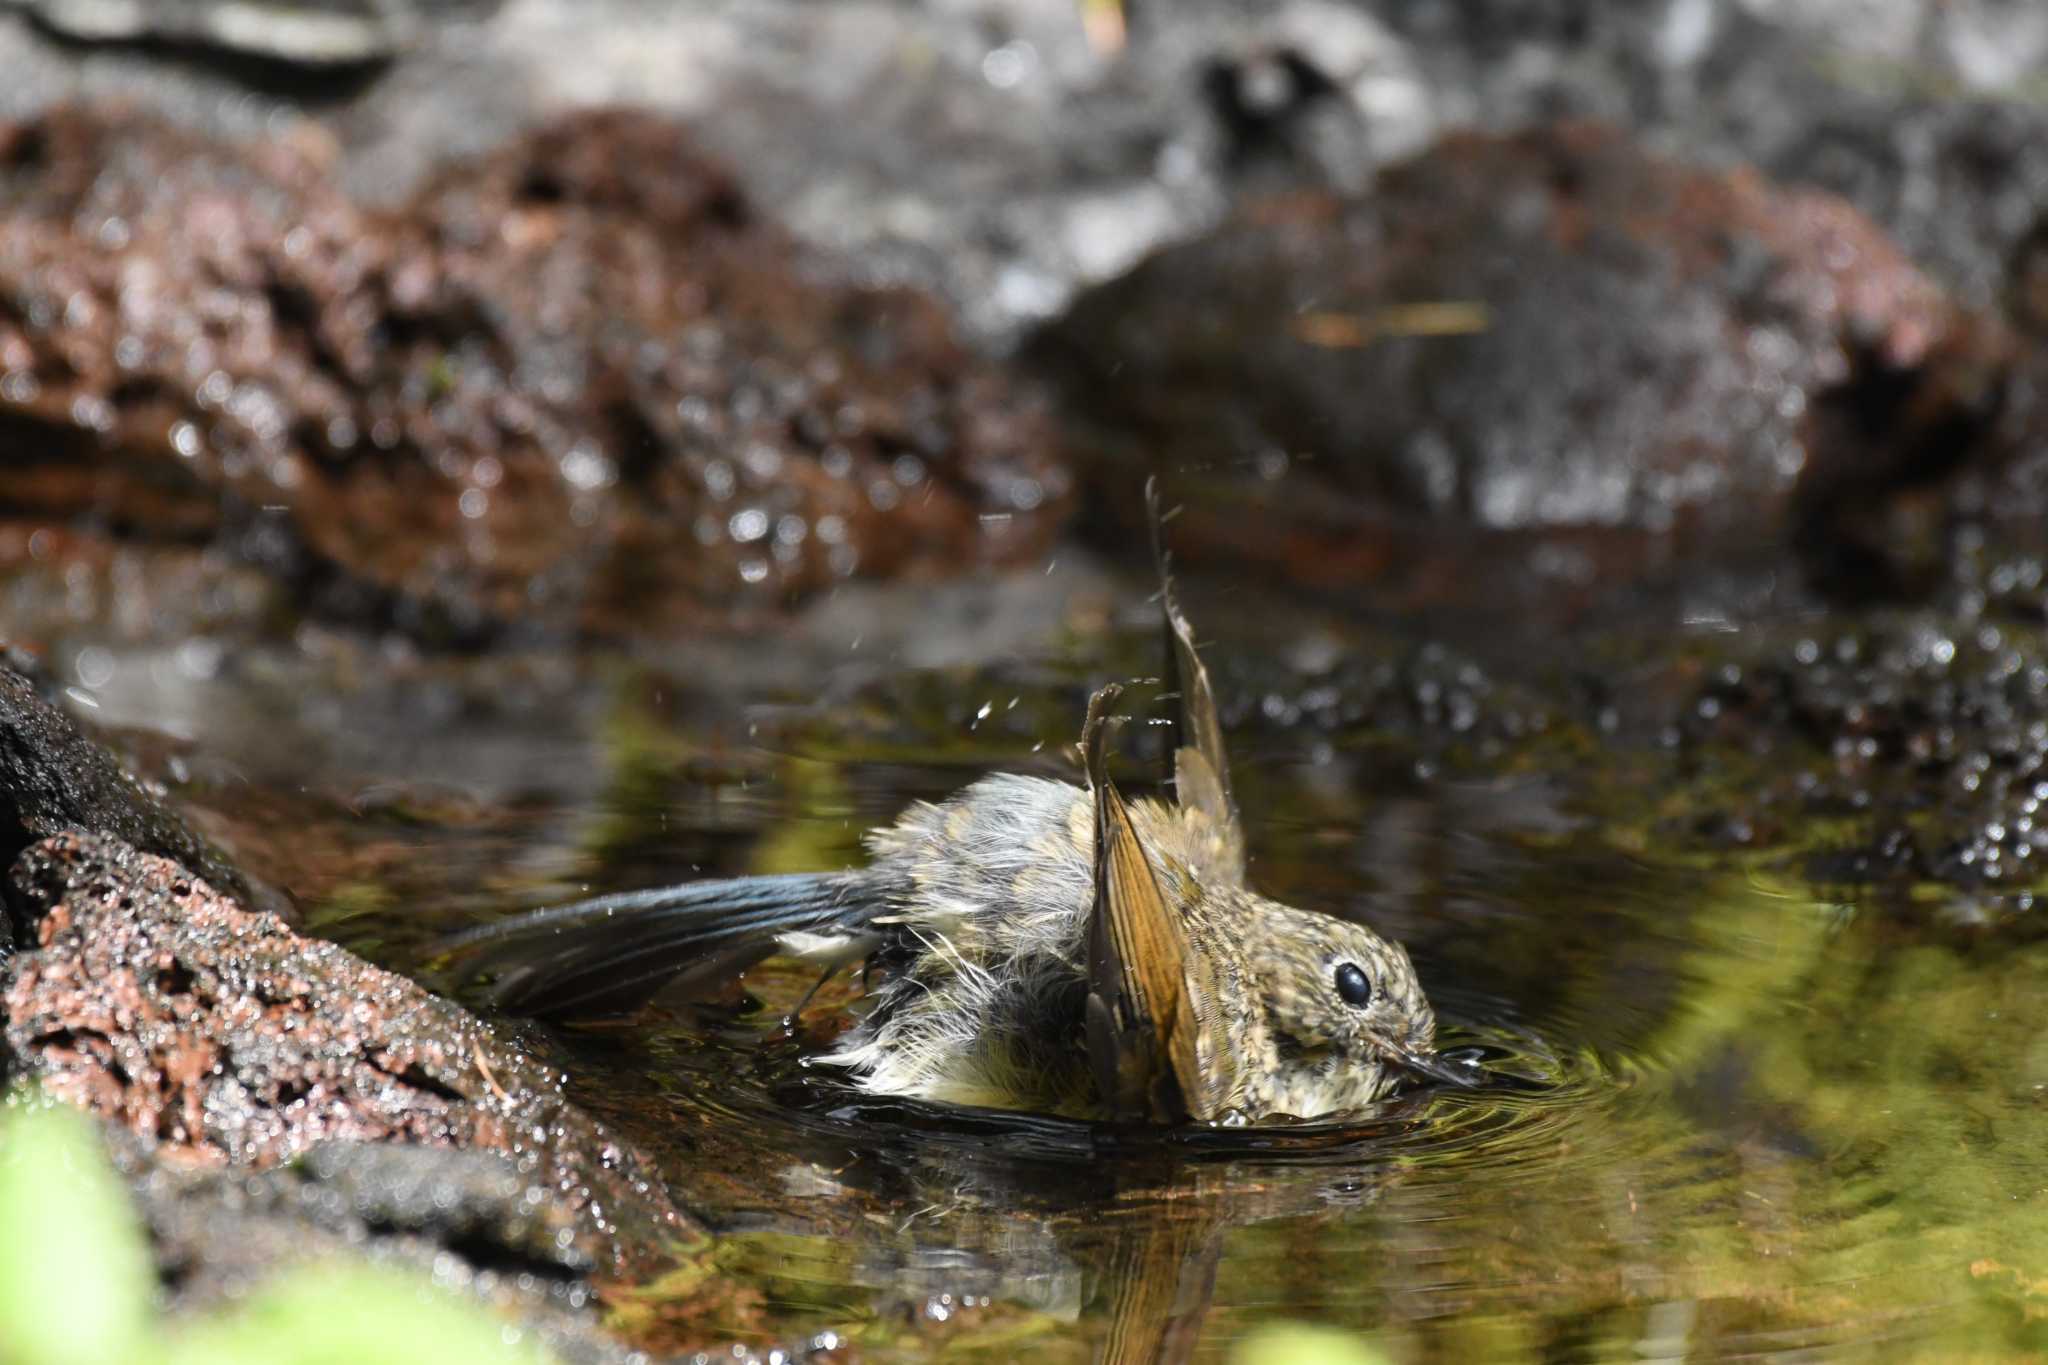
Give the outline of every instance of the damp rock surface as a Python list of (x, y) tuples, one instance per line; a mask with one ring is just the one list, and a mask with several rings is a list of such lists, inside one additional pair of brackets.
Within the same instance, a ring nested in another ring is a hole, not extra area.
[(1556, 579), (1622, 572), (1680, 547), (1804, 545), (1823, 577), (1860, 544), (1868, 509), (1901, 485), (1937, 479), (1994, 419), (2006, 346), (2002, 329), (1963, 313), (1870, 222), (1834, 196), (1779, 187), (1753, 172), (1694, 169), (1653, 155), (1622, 133), (1597, 124), (1565, 124), (1515, 136), (1453, 135), (1354, 199), (1311, 193), (1261, 201), (1209, 236), (1165, 251), (1088, 297), (1035, 343), (1035, 356), (1097, 424), (1096, 477), (1126, 504), (1154, 460), (1197, 471), (1184, 536), (1251, 552), (1300, 576), (1343, 583), (1400, 571), (1424, 579), (1446, 541), (1464, 555), (1473, 531), (1553, 544)]
[[(291, 604), (443, 639), (474, 639), (517, 626), (634, 635), (774, 613), (789, 599), (855, 574), (892, 575), (1015, 560), (1041, 547), (1059, 522), (1067, 487), (1039, 407), (955, 343), (942, 308), (916, 292), (849, 285), (757, 214), (732, 177), (671, 121), (607, 110), (570, 116), (441, 177), (396, 210), (365, 209), (333, 186), (332, 148), (315, 135), (227, 145), (118, 109), (70, 107), (0, 128), (0, 298), (0, 443), (10, 474), (0, 505), (0, 564), (31, 570), (65, 554), (109, 597), (139, 545), (171, 566), (155, 615), (160, 629), (188, 623), (196, 576), (200, 611), (229, 611), (249, 594), (233, 571), (256, 566)], [(156, 575), (130, 570), (125, 587), (147, 595)], [(283, 605), (254, 594), (249, 616)]]
[(181, 861), (234, 893), (247, 894), (246, 881), (174, 811), (120, 767), (110, 754), (80, 733), (76, 725), (43, 697), (27, 674), (0, 664), (0, 853), (9, 861), (32, 841), (66, 832), (101, 832), (145, 851)]
[(254, 1171), (197, 1166), (158, 1154), (133, 1136), (116, 1132), (109, 1143), (149, 1229), (158, 1265), (177, 1310), (204, 1311), (257, 1292), (294, 1266), (366, 1258), (410, 1271), (520, 1320), (564, 1362), (612, 1362), (629, 1356), (594, 1329), (587, 1276), (608, 1262), (609, 1248), (509, 1160), (496, 1153), (400, 1145), (335, 1143), (315, 1147), (294, 1164)]
[(36, 1077), (47, 1092), (111, 1119), (165, 1152), (204, 1166), (267, 1167), (302, 1157), (325, 1142), (391, 1142), (503, 1153), (546, 1200), (568, 1211), (571, 1243), (609, 1267), (626, 1264), (689, 1229), (688, 1221), (643, 1159), (564, 1099), (560, 1074), (453, 1005), (328, 943), (299, 937), (275, 917), (243, 909), (178, 864), (104, 836), (64, 834), (32, 846), (15, 864), (13, 894), (35, 914), (38, 938), (5, 966), (5, 1038), (12, 1074)]
[(2048, 664), (2039, 627), (2042, 567), (2038, 556), (1998, 563), (1990, 572), (2031, 606), (2032, 622), (1996, 610), (1883, 617), (1855, 624), (1773, 632), (1699, 677), (1671, 735), (1693, 766), (1727, 784), (1689, 835), (1706, 834), (1708, 843), (1771, 846), (1795, 831), (1823, 826), (1833, 832), (1806, 853), (1805, 871), (1818, 883), (1842, 886), (1941, 886), (1937, 917), (1966, 920), (2002, 903), (2004, 911), (2031, 909), (2048, 842)]
[[(149, 44), (198, 49), (248, 59), (318, 70), (350, 67), (388, 60), (403, 50), (425, 11), (450, 8), (448, 4), (391, 4), (370, 0), (158, 0), (144, 6), (117, 0), (16, 0), (16, 6), (54, 33), (74, 42)], [(468, 0), (455, 0), (456, 9)]]

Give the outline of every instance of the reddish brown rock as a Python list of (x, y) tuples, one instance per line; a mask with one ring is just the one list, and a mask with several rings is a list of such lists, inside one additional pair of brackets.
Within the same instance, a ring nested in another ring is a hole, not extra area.
[(328, 607), (472, 635), (512, 621), (632, 633), (760, 611), (848, 574), (925, 572), (1032, 554), (1055, 529), (1067, 490), (1043, 418), (999, 374), (964, 354), (929, 298), (849, 285), (755, 214), (728, 174), (660, 118), (625, 112), (582, 113), (445, 176), (397, 211), (367, 210), (334, 189), (322, 149), (275, 142), (231, 148), (137, 115), (74, 107), (0, 129), (0, 525), (0, 561), (29, 562), (37, 530), (82, 536), (88, 570), (99, 543), (147, 544), (181, 567), (206, 548), (226, 548), (219, 567), (256, 562)]
[[(1510, 136), (1454, 135), (1351, 202), (1317, 194), (1263, 203), (1206, 238), (1162, 252), (1084, 300), (1032, 349), (1098, 427), (1095, 467), (1129, 507), (1145, 467), (1174, 470), (1193, 504), (1181, 534), (1277, 563), (1305, 580), (1355, 584), (1397, 575), (1417, 588), (1455, 580), (1472, 596), (1551, 594), (1700, 548), (1772, 551), (1797, 538), (1823, 573), (1874, 571), (1856, 538), (1891, 515), (1894, 493), (1934, 481), (1980, 452), (2009, 354), (2000, 330), (1962, 313), (1863, 216), (1833, 195), (1785, 190), (1746, 170), (1713, 171), (1672, 164), (1602, 126), (1566, 125)], [(1473, 572), (1474, 549), (1490, 547), (1496, 580)]]
[(168, 1153), (206, 1164), (272, 1166), (332, 1140), (394, 1142), (501, 1152), (575, 1215), (580, 1236), (601, 1242), (619, 1264), (654, 1251), (688, 1227), (650, 1165), (564, 1098), (560, 1075), (450, 1003), (329, 943), (299, 937), (274, 916), (246, 911), (170, 860), (141, 853), (110, 837), (66, 834), (35, 845), (16, 864), (13, 889), (37, 921), (37, 946), (12, 958), (4, 967), (5, 1040), (15, 1073), (37, 1076), (47, 1091), (109, 1117)]

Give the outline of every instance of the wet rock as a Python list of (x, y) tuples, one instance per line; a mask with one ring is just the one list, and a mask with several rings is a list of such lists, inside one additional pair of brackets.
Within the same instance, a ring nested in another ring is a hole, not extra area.
[[(1303, 180), (1357, 187), (1387, 158), (1412, 153), (1468, 106), (1457, 83), (1439, 91), (1385, 17), (1341, 0), (1248, 5), (1229, 0), (1124, 7), (1121, 34), (1065, 0), (817, 4), (780, 0), (741, 5), (648, 5), (639, 0), (527, 0), (472, 24), (442, 22), (461, 2), (377, 5), (384, 14), (410, 15), (403, 53), (356, 86), (247, 78), (246, 64), (165, 62), (148, 48), (49, 43), (32, 27), (0, 25), (0, 59), (14, 77), (0, 110), (25, 115), (80, 96), (132, 98), (206, 134), (244, 136), (298, 123), (341, 145), (337, 176), (363, 197), (395, 203), (452, 160), (473, 157), (569, 108), (620, 102), (690, 119), (778, 221), (884, 278), (925, 283), (950, 299), (975, 339), (1000, 346), (1149, 249), (1208, 225), (1241, 185)], [(211, 0), (180, 0), (177, 10), (208, 10)], [(281, 99), (251, 101), (249, 84)]]
[(689, 1226), (649, 1165), (564, 1099), (561, 1076), (457, 1007), (328, 943), (301, 938), (273, 916), (246, 911), (171, 860), (143, 854), (112, 838), (66, 834), (33, 846), (15, 865), (16, 896), (39, 911), (37, 947), (14, 956), (5, 969), (6, 1042), (14, 1074), (36, 1076), (47, 1092), (107, 1116), (164, 1151), (206, 1165), (275, 1166), (329, 1142), (393, 1142), (500, 1152), (574, 1219), (573, 1242), (611, 1268), (651, 1253)]
[[(1755, 831), (1764, 845), (1799, 831), (1830, 830), (1826, 844), (1803, 850), (1806, 874), (1824, 885), (1910, 885), (1926, 881), (1974, 891), (2032, 892), (2048, 848), (2048, 656), (2038, 629), (1967, 609), (1776, 632), (1726, 657), (1699, 679), (1671, 732), (1673, 745), (1706, 780), (1702, 800)], [(2037, 559), (1998, 570), (2008, 591), (2043, 600)]]
[[(1568, 124), (1514, 136), (1454, 135), (1352, 201), (1317, 194), (1264, 202), (1210, 236), (1163, 252), (1086, 299), (1035, 343), (1033, 354), (1098, 425), (1097, 475), (1127, 506), (1148, 469), (1182, 470), (1192, 508), (1180, 534), (1277, 563), (1309, 581), (1368, 582), (1396, 568), (1415, 582), (1456, 573), (1480, 534), (1523, 584), (1509, 593), (1552, 592), (1701, 547), (1765, 552), (1798, 538), (1823, 577), (1862, 586), (1895, 569), (1863, 527), (1883, 520), (1898, 489), (1933, 484), (1978, 452), (1973, 444), (1995, 418), (2007, 353), (2001, 332), (1964, 314), (1861, 215), (1833, 196), (1780, 189), (1753, 173), (1696, 170), (1663, 160), (1600, 125)], [(1500, 585), (1467, 573), (1483, 595)]]
[(2011, 457), (1972, 489), (1971, 520), (2009, 528), (2022, 539), (2035, 542), (2042, 517), (2048, 515), (2048, 362), (2037, 343), (2048, 330), (2048, 111), (2031, 102), (1909, 100), (1902, 103), (1863, 99), (1830, 109), (1769, 153), (1784, 174), (1837, 190), (1888, 228), (1928, 271), (1970, 304), (2007, 319), (2025, 343), (2006, 386), (1997, 437)]
[(223, 548), (323, 609), (444, 638), (471, 639), (509, 625), (645, 634), (772, 611), (789, 598), (857, 573), (886, 575), (1013, 559), (1037, 551), (1058, 524), (1067, 489), (1042, 416), (998, 374), (960, 351), (934, 302), (909, 292), (848, 287), (755, 213), (728, 174), (665, 120), (621, 111), (577, 115), (444, 177), (396, 212), (365, 210), (334, 189), (323, 149), (274, 140), (231, 148), (135, 115), (71, 108), (0, 130), (0, 177), (11, 207), (0, 233), (0, 447), (12, 468), (0, 510), (0, 566), (50, 554), (35, 536), (55, 526), (160, 547), (182, 564), (196, 547)]
[[(64, 833), (107, 834), (141, 850), (183, 862), (234, 894), (248, 896), (248, 884), (172, 810), (122, 769), (107, 752), (83, 736), (69, 719), (43, 699), (27, 675), (0, 664), (0, 857), (10, 864), (34, 840)], [(28, 929), (23, 910), (9, 898), (18, 932)]]
[(1883, 226), (1917, 262), (1969, 304), (1980, 309), (2010, 309), (2034, 326), (2038, 307), (2027, 282), (2036, 269), (2033, 250), (2048, 209), (2048, 112), (2035, 104), (1991, 101), (1882, 100), (1866, 97), (1860, 100), (1842, 99), (1820, 109), (1795, 131), (1758, 148), (1775, 174), (1837, 192)]
[(145, 43), (213, 51), (224, 55), (316, 71), (386, 62), (402, 52), (436, 10), (479, 14), (495, 8), (496, 0), (412, 0), (400, 5), (381, 0), (163, 0), (141, 6), (122, 0), (14, 0), (14, 4), (53, 32), (80, 43)]
[(165, 1158), (131, 1136), (115, 1131), (111, 1144), (118, 1167), (126, 1174), (149, 1230), (160, 1274), (179, 1310), (200, 1310), (239, 1300), (296, 1265), (365, 1257), (404, 1268), (525, 1322), (561, 1360), (588, 1362), (622, 1360), (627, 1354), (599, 1335), (587, 1310), (592, 1299), (586, 1276), (606, 1262), (610, 1251), (506, 1158), (493, 1153), (405, 1146), (334, 1143), (315, 1147), (295, 1164), (258, 1171), (197, 1167)]
[[(29, 113), (64, 99), (122, 93), (207, 132), (243, 135), (301, 119), (344, 147), (340, 175), (357, 191), (396, 201), (452, 157), (468, 157), (569, 107), (620, 101), (703, 121), (703, 136), (746, 173), (749, 191), (803, 235), (895, 276), (932, 284), (953, 299), (976, 337), (1004, 343), (1151, 249), (1210, 226), (1244, 188), (1284, 180), (1352, 189), (1453, 127), (1509, 131), (1572, 114), (1621, 121), (1707, 157), (1734, 156), (1786, 173), (1775, 154), (1820, 121), (1862, 108), (1879, 131), (1936, 92), (1962, 91), (2023, 105), (2042, 64), (2043, 25), (2031, 0), (1843, 0), (1799, 6), (1755, 0), (1354, 4), (1341, 0), (1196, 0), (1079, 12), (1069, 0), (810, 4), (807, 0), (660, 7), (637, 0), (534, 0), (497, 10), (481, 25), (441, 22), (460, 2), (377, 5), (409, 31), (402, 55), (352, 92), (267, 82), (283, 102), (250, 100), (237, 72), (153, 59), (139, 50), (49, 43), (30, 25), (0, 26), (0, 58), (12, 76), (0, 108)], [(123, 7), (143, 17), (228, 9), (209, 0)], [(273, 0), (238, 12), (342, 8), (347, 0)], [(1082, 17), (1112, 12), (1125, 19), (1120, 31)]]
[[(657, 106), (708, 112), (703, 135), (744, 171), (749, 188), (801, 234), (892, 275), (929, 283), (953, 301), (974, 338), (1006, 351), (1022, 330), (1061, 310), (1078, 289), (1118, 273), (1152, 248), (1206, 227), (1242, 186), (1301, 183), (1362, 184), (1381, 161), (1419, 148), (1435, 129), (1418, 110), (1421, 80), (1404, 45), (1365, 7), (1334, 0), (1249, 4), (1217, 0), (1079, 11), (1066, 0), (997, 0), (966, 6), (919, 1), (909, 4), (760, 4), (710, 11), (636, 8), (624, 23), (652, 50), (675, 55), (652, 80), (639, 58), (565, 74), (551, 58), (565, 35), (602, 23), (587, 6), (571, 7), (573, 30), (544, 5), (503, 14), (491, 58), (528, 89), (573, 88), (590, 79)], [(380, 145), (364, 146), (365, 159), (402, 167), (409, 154), (388, 131), (368, 130)], [(407, 114), (425, 137), (444, 136), (445, 112), (416, 104)]]
[[(2032, 100), (1942, 99), (1918, 90), (1837, 92), (1807, 111), (1807, 117), (1752, 135), (1755, 156), (1777, 176), (1838, 192), (1882, 226), (1928, 273), (1973, 309), (2007, 317), (2023, 334), (2039, 336), (2048, 317), (2048, 255), (2048, 113)], [(2022, 417), (2036, 439), (2048, 424), (2037, 411), (2039, 400), (2025, 393)], [(2029, 25), (2015, 25), (2013, 37), (2023, 49)], [(2034, 26), (2048, 42), (2048, 21)]]

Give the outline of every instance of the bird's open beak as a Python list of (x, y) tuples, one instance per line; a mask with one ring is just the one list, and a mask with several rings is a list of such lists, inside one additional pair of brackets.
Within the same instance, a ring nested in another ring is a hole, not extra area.
[(1474, 1063), (1452, 1060), (1433, 1052), (1425, 1052), (1397, 1045), (1388, 1045), (1386, 1050), (1389, 1057), (1396, 1064), (1416, 1075), (1430, 1080), (1466, 1088), (1473, 1088), (1482, 1084), (1485, 1078), (1484, 1072)]

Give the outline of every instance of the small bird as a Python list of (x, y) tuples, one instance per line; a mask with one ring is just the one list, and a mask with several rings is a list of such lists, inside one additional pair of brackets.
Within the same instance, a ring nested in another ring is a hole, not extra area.
[(1245, 1123), (1355, 1111), (1417, 1078), (1474, 1085), (1475, 1069), (1434, 1052), (1435, 1017), (1405, 950), (1359, 924), (1286, 906), (1251, 891), (1211, 687), (1173, 590), (1155, 489), (1149, 490), (1169, 660), (1167, 687), (1179, 695), (1172, 800), (1124, 800), (1105, 773), (1105, 743), (1121, 688), (1103, 687), (1090, 701), (1081, 747), (1088, 786), (1006, 773), (984, 777), (941, 804), (919, 803), (866, 839), (872, 862), (862, 870), (717, 880), (606, 896), (488, 926), (455, 941), (465, 980), (491, 976), (493, 1001), (514, 1011), (555, 1016), (631, 1008), (679, 980), (697, 988), (725, 982), (773, 955), (802, 959), (831, 971), (862, 962), (873, 988), (862, 1020), (816, 1062), (843, 1069), (865, 1091), (959, 1104), (1155, 1123)]

